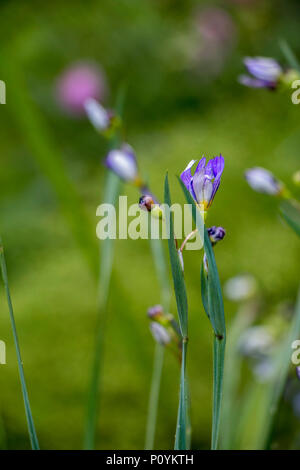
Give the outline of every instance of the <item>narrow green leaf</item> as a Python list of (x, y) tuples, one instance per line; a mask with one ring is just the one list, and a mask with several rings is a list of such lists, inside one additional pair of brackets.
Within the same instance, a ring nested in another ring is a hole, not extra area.
[(146, 431), (145, 444), (145, 450), (152, 450), (154, 446), (155, 433), (156, 429), (157, 415), (161, 381), (162, 371), (164, 359), (164, 347), (156, 342), (155, 351), (153, 369), (151, 385), (150, 389), (148, 411)]
[(1, 238), (0, 239), (0, 259), (2, 279), (3, 279), (6, 295), (9, 312), (13, 335), (17, 358), (20, 379), (22, 392), (24, 403), (29, 435), (32, 449), (35, 450), (39, 450), (39, 445), (31, 410), (28, 394), (25, 378), (19, 343), (16, 326), (13, 309), (10, 292), (8, 280), (6, 262), (5, 260), (4, 249)]
[(300, 65), (298, 60), (296, 56), (289, 45), (286, 40), (282, 39), (279, 42), (279, 44), (283, 54), (284, 54), (286, 60), (291, 68), (293, 68), (299, 71), (300, 71)]
[[(170, 259), (173, 279), (175, 293), (181, 333), (183, 337), (186, 337), (188, 332), (187, 321), (188, 323), (188, 308), (186, 290), (182, 269), (176, 248), (174, 238), (174, 227), (172, 213), (170, 213), (169, 216), (166, 213), (166, 230), (169, 235), (168, 242)], [(166, 175), (165, 182), (165, 204), (171, 207), (171, 202), (169, 186), (168, 179), (168, 175)]]
[(209, 320), (211, 321), (209, 313), (208, 296), (208, 278), (204, 268), (203, 262), (201, 265), (200, 277), (201, 285), (201, 289), (202, 301), (205, 312), (206, 313)]
[[(179, 404), (178, 408), (177, 423), (175, 439), (175, 450), (183, 450), (187, 449), (189, 438), (186, 431), (190, 432), (190, 423), (187, 415), (188, 411), (188, 395), (186, 379), (186, 362), (188, 323), (188, 308), (186, 291), (182, 268), (179, 259), (175, 244), (173, 219), (171, 212), (165, 215), (166, 231), (169, 236), (168, 241), (170, 260), (175, 293), (180, 326), (182, 337), (182, 356), (180, 382)], [(165, 195), (165, 204), (171, 209), (171, 200), (168, 179), (168, 175), (166, 174), (164, 191)]]
[[(211, 295), (207, 295), (209, 309), (209, 315), (215, 334), (220, 337), (225, 336), (225, 323), (223, 299), (222, 294), (219, 277), (212, 246), (205, 226), (202, 217), (197, 214), (198, 210), (194, 200), (179, 177), (178, 179), (188, 203), (192, 206), (192, 212), (195, 223), (201, 238), (204, 237), (204, 248), (207, 259), (208, 267), (208, 292)], [(212, 305), (209, 305), (210, 301)]]
[(197, 208), (194, 200), (180, 178), (178, 178), (187, 201), (192, 207), (192, 212), (200, 237), (204, 239), (204, 250), (206, 255), (208, 267), (208, 274), (207, 283), (202, 273), (201, 280), (201, 286), (204, 309), (206, 310), (211, 322), (214, 334), (213, 385), (213, 411), (212, 434), (212, 449), (217, 449), (220, 424), (222, 395), (224, 365), (226, 336), (225, 321), (223, 300), (219, 277), (212, 246), (205, 226), (202, 218), (197, 212)]
[(297, 202), (290, 200), (285, 200), (281, 202), (280, 207), (280, 212), (282, 216), (287, 223), (295, 232), (299, 237), (300, 235), (300, 212), (299, 205)]

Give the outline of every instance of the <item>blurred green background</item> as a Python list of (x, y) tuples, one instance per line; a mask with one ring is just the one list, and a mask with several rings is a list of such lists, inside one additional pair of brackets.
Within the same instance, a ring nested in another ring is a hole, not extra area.
[[(105, 70), (109, 91), (105, 104), (113, 107), (120, 84), (127, 83), (127, 93), (124, 114), (128, 141), (136, 150), (140, 166), (158, 197), (162, 200), (164, 174), (169, 171), (173, 202), (183, 202), (183, 196), (175, 178), (192, 158), (224, 154), (225, 168), (220, 188), (208, 217), (208, 225), (223, 225), (227, 232), (226, 238), (215, 250), (222, 282), (242, 272), (249, 272), (257, 278), (262, 294), (260, 321), (272, 316), (280, 302), (295, 302), (299, 279), (299, 243), (296, 237), (278, 217), (276, 200), (254, 193), (247, 185), (242, 174), (247, 167), (258, 165), (267, 167), (292, 188), (292, 173), (299, 169), (300, 128), (298, 107), (292, 104), (288, 95), (244, 88), (236, 80), (243, 71), (242, 58), (246, 55), (272, 56), (285, 63), (278, 41), (286, 38), (296, 54), (300, 55), (299, 28), (300, 6), (298, 1), (231, 0), (205, 2), (192, 0), (107, 0), (40, 3), (32, 0), (25, 2), (1, 0), (0, 77), (7, 84), (7, 104), (0, 107), (1, 146), (0, 199), (0, 228), (6, 251), (9, 277), (31, 403), (41, 449), (74, 449), (82, 447), (86, 400), (97, 313), (97, 286), (72, 236), (50, 183), (39, 165), (27, 133), (35, 131), (34, 125), (27, 127), (26, 103), (20, 98), (27, 94), (48, 130), (50, 140), (59, 154), (96, 228), (96, 209), (103, 197), (105, 142), (85, 119), (76, 119), (63, 113), (54, 97), (55, 81), (64, 68), (79, 60), (92, 59)], [(115, 260), (107, 314), (108, 318), (101, 401), (97, 433), (97, 449), (143, 449), (154, 345), (146, 315), (149, 306), (159, 303), (160, 297), (148, 241), (121, 240), (116, 242)], [(201, 305), (199, 273), (201, 254), (185, 252), (185, 271), (189, 302), (190, 346), (188, 360), (192, 404), (193, 448), (209, 448), (211, 427), (212, 347), (211, 329)], [(1, 448), (29, 448), (27, 432), (10, 324), (2, 286), (0, 296), (0, 338), (7, 344), (7, 365), (0, 365), (0, 386)], [(166, 352), (158, 419), (156, 448), (172, 448), (175, 430), (179, 379), (179, 364)], [(287, 420), (276, 420), (275, 447), (290, 447), (299, 441), (299, 419), (293, 413), (291, 405), (282, 403)], [(225, 309), (228, 325), (233, 320), (238, 306), (225, 300)], [(122, 192), (134, 203), (138, 197), (134, 188), (123, 186)], [(177, 313), (173, 295), (171, 313)]]

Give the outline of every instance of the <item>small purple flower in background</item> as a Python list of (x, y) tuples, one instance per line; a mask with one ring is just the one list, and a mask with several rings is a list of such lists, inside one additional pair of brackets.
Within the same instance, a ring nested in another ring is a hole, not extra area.
[(283, 70), (277, 61), (271, 58), (257, 57), (251, 58), (247, 56), (244, 60), (244, 63), (250, 75), (241, 75), (239, 78), (239, 82), (244, 85), (255, 88), (265, 88), (274, 89), (277, 87), (278, 81), (283, 72)]
[(150, 329), (153, 336), (156, 341), (160, 344), (164, 346), (165, 346), (171, 342), (171, 337), (167, 330), (163, 326), (158, 323), (154, 322), (150, 322)]
[(223, 227), (219, 226), (220, 227), (213, 226), (207, 229), (207, 230), (210, 240), (213, 243), (211, 244), (215, 244), (220, 241), (225, 237), (226, 233), (225, 229)]
[(97, 131), (104, 131), (108, 129), (110, 125), (112, 114), (107, 111), (98, 101), (93, 98), (87, 98), (84, 103), (84, 108), (88, 118)]
[(139, 181), (139, 176), (136, 158), (134, 151), (131, 146), (127, 144), (123, 144), (120, 149), (115, 149), (110, 151), (107, 156), (105, 162), (106, 166), (119, 176), (122, 179), (127, 182), (131, 182), (136, 183)]
[(297, 366), (296, 369), (296, 374), (299, 380), (300, 380), (300, 366)]
[(56, 86), (56, 98), (61, 107), (72, 115), (83, 115), (85, 110), (84, 107), (86, 100), (91, 98), (102, 101), (105, 97), (107, 93), (107, 89), (106, 80), (103, 72), (96, 64), (88, 62), (80, 62), (71, 66), (64, 71), (57, 81)]
[(260, 167), (254, 167), (245, 171), (245, 177), (248, 183), (252, 189), (260, 193), (263, 193), (271, 195), (280, 195), (282, 192), (284, 187), (282, 183), (278, 180), (275, 177), (272, 173), (264, 168)]
[(159, 304), (149, 308), (147, 312), (148, 317), (153, 320), (156, 320), (162, 317), (163, 315), (163, 307)]
[(224, 167), (224, 159), (221, 154), (219, 157), (215, 157), (207, 162), (206, 166), (206, 158), (204, 157), (200, 160), (193, 175), (192, 176), (191, 169), (197, 161), (193, 159), (187, 166), (180, 176), (183, 182), (196, 202), (200, 207), (200, 209), (206, 211), (212, 203), (220, 184), (221, 177)]

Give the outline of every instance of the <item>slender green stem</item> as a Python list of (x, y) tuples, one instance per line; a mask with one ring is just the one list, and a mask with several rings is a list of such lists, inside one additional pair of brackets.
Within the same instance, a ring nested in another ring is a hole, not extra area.
[(211, 449), (216, 451), (218, 444), (219, 430), (220, 426), (221, 408), (222, 395), (223, 379), (224, 363), (225, 349), (225, 337), (220, 337), (214, 336), (213, 355), (213, 411), (212, 428), (212, 432)]
[(163, 365), (164, 361), (164, 346), (157, 343), (155, 349), (152, 378), (149, 399), (148, 411), (146, 431), (145, 446), (145, 450), (152, 450), (154, 446), (155, 433), (156, 429), (157, 415), (159, 398)]
[[(163, 347), (157, 344), (154, 355), (152, 379), (150, 390), (146, 428), (145, 445), (145, 449), (150, 450), (154, 448), (155, 437), (158, 409), (159, 397), (160, 391), (164, 357)], [(162, 241), (161, 239), (153, 239), (150, 232), (150, 242), (152, 255), (161, 292), (160, 296), (161, 298), (161, 302), (165, 311), (168, 312), (170, 303), (170, 286), (168, 278), (168, 274)], [(151, 215), (149, 218), (151, 222)]]
[(39, 446), (38, 439), (36, 433), (33, 419), (31, 411), (29, 399), (26, 385), (24, 372), (17, 332), (14, 316), (13, 309), (10, 292), (8, 281), (7, 270), (3, 245), (0, 237), (0, 256), (1, 272), (4, 284), (6, 295), (9, 312), (11, 323), (17, 358), (20, 379), (22, 392), (24, 403), (29, 435), (32, 449), (35, 450), (39, 450)]
[(188, 393), (188, 389), (186, 379), (186, 363), (187, 345), (188, 339), (183, 337), (182, 346), (182, 360), (181, 365), (180, 388), (179, 404), (178, 411), (177, 420), (177, 424), (174, 450), (187, 450), (187, 423)]
[[(98, 313), (94, 353), (88, 396), (88, 400), (84, 444), (84, 449), (93, 449), (95, 445), (96, 426), (97, 422), (99, 405), (98, 395), (101, 372), (101, 365), (103, 361), (104, 350), (103, 349), (107, 318), (106, 309), (112, 270), (113, 258), (113, 252), (114, 244), (112, 239), (108, 238), (104, 240), (103, 239), (100, 260), (99, 290)], [(105, 202), (114, 205), (119, 194), (120, 180), (114, 173), (109, 171), (107, 175), (106, 182), (105, 194), (104, 198)]]

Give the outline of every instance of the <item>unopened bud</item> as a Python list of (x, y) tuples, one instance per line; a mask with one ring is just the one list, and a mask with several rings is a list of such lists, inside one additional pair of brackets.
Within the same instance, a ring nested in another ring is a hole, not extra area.
[(245, 177), (248, 183), (253, 190), (257, 192), (272, 195), (280, 195), (282, 192), (284, 187), (282, 183), (269, 171), (264, 168), (260, 167), (253, 167), (245, 172)]
[(211, 242), (214, 244), (222, 240), (225, 236), (226, 232), (224, 228), (220, 226), (219, 227), (213, 226), (209, 228), (208, 227), (207, 231)]
[(171, 337), (168, 332), (163, 326), (158, 323), (154, 322), (150, 322), (150, 329), (153, 336), (156, 341), (160, 344), (164, 346), (171, 342)]
[(144, 195), (140, 197), (139, 202), (139, 207), (144, 210), (150, 212), (151, 212), (152, 208), (154, 207), (155, 203), (151, 195)]
[(163, 307), (160, 305), (156, 305), (154, 306), (149, 308), (147, 312), (148, 317), (153, 320), (157, 320), (159, 318), (163, 316)]

